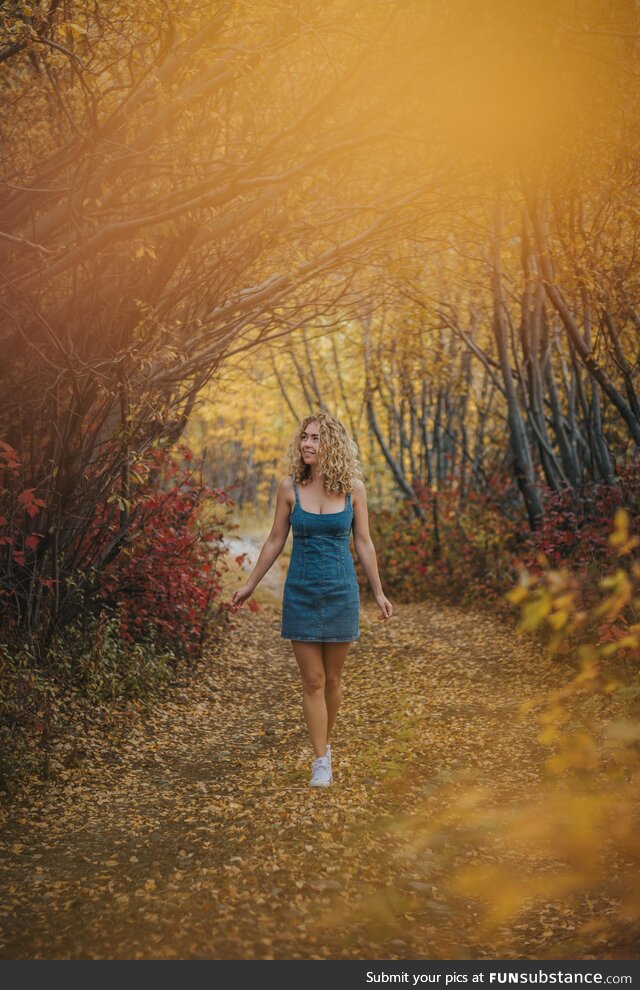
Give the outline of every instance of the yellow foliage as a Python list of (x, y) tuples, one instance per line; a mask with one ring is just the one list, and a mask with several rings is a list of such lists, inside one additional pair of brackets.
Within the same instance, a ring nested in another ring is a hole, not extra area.
[(558, 737), (558, 732), (555, 726), (549, 726), (540, 732), (537, 737), (538, 741), (545, 745), (553, 743)]
[(566, 625), (569, 618), (569, 612), (563, 609), (555, 612), (549, 616), (549, 623), (555, 631), (563, 628)]
[(620, 555), (627, 554), (638, 545), (640, 541), (637, 536), (629, 537), (629, 515), (627, 510), (623, 508), (619, 508), (615, 514), (614, 523), (614, 529), (607, 540), (612, 547), (617, 547)]
[(551, 594), (545, 589), (536, 591), (534, 600), (530, 602), (524, 607), (522, 620), (520, 624), (521, 631), (533, 631), (538, 627), (551, 610), (553, 604)]
[(529, 588), (519, 584), (513, 589), (506, 593), (505, 597), (512, 603), (517, 605), (522, 603), (529, 595)]
[[(628, 622), (640, 575), (631, 561), (628, 571), (620, 567), (602, 581), (603, 600), (581, 608), (580, 580), (567, 572), (548, 571), (534, 580), (520, 581), (507, 597), (522, 607), (521, 629), (533, 631), (546, 622), (556, 635), (548, 647), (549, 655), (561, 645), (575, 651), (579, 665), (572, 679), (539, 697), (521, 701), (518, 712), (522, 718), (535, 710), (540, 729), (536, 741), (552, 750), (543, 765), (546, 775), (528, 800), (515, 807), (500, 806), (487, 791), (471, 790), (466, 798), (448, 794), (440, 816), (415, 829), (413, 848), (437, 847), (439, 835), (447, 834), (450, 844), (463, 843), (474, 850), (473, 862), (452, 869), (447, 881), (450, 891), (483, 904), (479, 932), (492, 932), (542, 903), (561, 902), (571, 905), (578, 898), (604, 896), (616, 907), (580, 927), (583, 938), (607, 936), (619, 920), (640, 933), (640, 723), (638, 708), (638, 668), (612, 666), (621, 650), (638, 647), (639, 622)], [(568, 640), (577, 629), (589, 628), (588, 619), (604, 615), (611, 619), (624, 617), (628, 633), (610, 643), (591, 637), (576, 646)], [(629, 554), (628, 518), (621, 512), (616, 517), (617, 546), (620, 556)], [(526, 875), (510, 866), (517, 851), (530, 859), (532, 868)], [(602, 706), (611, 704), (617, 698), (615, 716)], [(464, 827), (459, 839), (454, 833)]]
[(634, 588), (627, 572), (618, 567), (615, 573), (602, 579), (601, 588), (611, 590), (611, 594), (600, 603), (593, 612), (597, 616), (604, 615), (610, 618), (614, 618), (621, 612), (623, 608), (631, 602), (633, 596)]

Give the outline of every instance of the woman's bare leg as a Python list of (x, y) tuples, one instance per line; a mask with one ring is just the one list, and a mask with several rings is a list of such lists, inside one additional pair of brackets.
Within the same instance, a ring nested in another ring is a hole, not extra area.
[(301, 673), (303, 693), (303, 711), (311, 740), (316, 756), (325, 756), (327, 739), (328, 715), (325, 697), (325, 669), (323, 663), (323, 642), (292, 641), (292, 647)]
[(342, 698), (342, 673), (349, 647), (351, 646), (351, 642), (324, 642), (323, 647), (323, 661), (325, 676), (325, 686), (324, 691), (327, 713), (327, 743), (330, 743), (332, 730)]

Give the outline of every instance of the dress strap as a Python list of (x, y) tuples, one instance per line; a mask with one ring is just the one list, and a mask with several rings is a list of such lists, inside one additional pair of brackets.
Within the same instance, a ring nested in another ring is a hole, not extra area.
[(295, 476), (292, 475), (293, 484), (295, 493), (295, 499), (297, 504), (300, 505), (297, 486)]

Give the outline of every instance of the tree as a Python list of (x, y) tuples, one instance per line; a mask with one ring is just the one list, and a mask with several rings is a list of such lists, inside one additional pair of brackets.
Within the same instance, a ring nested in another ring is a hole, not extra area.
[[(390, 81), (390, 66), (381, 60), (382, 46), (402, 5), (304, 0), (282, 4), (190, 3), (88, 6), (70, 1), (6, 9), (2, 22), (11, 39), (0, 52), (5, 65), (2, 123), (4, 133), (2, 169), (9, 192), (0, 211), (4, 364), (0, 430), (20, 461), (19, 489), (36, 491), (43, 505), (25, 524), (11, 553), (5, 550), (4, 577), (21, 622), (33, 632), (44, 592), (39, 580), (63, 582), (79, 569), (101, 571), (127, 540), (136, 490), (132, 462), (160, 440), (175, 442), (184, 430), (199, 392), (228, 354), (281, 334), (361, 292), (354, 275), (394, 227), (403, 225), (431, 182), (386, 169), (398, 139), (392, 132), (397, 94), (407, 80)], [(98, 506), (116, 498), (121, 513), (117, 534), (87, 552), (87, 535)], [(56, 616), (63, 607), (64, 593), (48, 602)], [(36, 549), (25, 543), (35, 531), (43, 534)]]

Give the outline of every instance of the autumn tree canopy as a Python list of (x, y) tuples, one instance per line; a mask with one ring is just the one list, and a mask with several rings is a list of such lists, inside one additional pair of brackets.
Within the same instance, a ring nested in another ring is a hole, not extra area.
[[(633, 377), (637, 368), (636, 229), (637, 10), (633, 3), (546, 3), (523, 9), (501, 0), (481, 6), (462, 0), (447, 5), (426, 0), (361, 0), (103, 4), (47, 1), (3, 5), (0, 62), (3, 197), (0, 224), (3, 383), (0, 404), (5, 467), (3, 589), (21, 623), (37, 626), (50, 582), (101, 569), (125, 544), (136, 507), (136, 460), (155, 443), (179, 438), (204, 387), (230, 356), (266, 343), (299, 347), (303, 329), (349, 329), (359, 342), (359, 366), (342, 389), (405, 497), (412, 498), (416, 480), (481, 479), (487, 456), (508, 455), (533, 527), (541, 518), (539, 483), (580, 485), (588, 476), (616, 480), (616, 465), (640, 444), (640, 415)], [(119, 522), (106, 539), (86, 542), (100, 505), (116, 506)], [(53, 600), (54, 613), (64, 606), (61, 592)]]
[(135, 7), (52, 3), (4, 12), (3, 169), (7, 191), (2, 210), (4, 388), (2, 414), (4, 440), (20, 457), (7, 518), (20, 514), (19, 494), (37, 489), (41, 512), (28, 516), (22, 539), (40, 533), (38, 545), (8, 555), (7, 585), (33, 587), (33, 567), (41, 575), (56, 557), (55, 578), (78, 567), (78, 550), (98, 504), (116, 496), (121, 514), (119, 533), (82, 564), (99, 569), (127, 537), (132, 499), (131, 461), (160, 438), (177, 439), (186, 423), (195, 397), (227, 352), (251, 333), (253, 341), (279, 333), (363, 290), (354, 287), (356, 269), (389, 231), (406, 223), (436, 179), (390, 170), (404, 154), (403, 122), (393, 114), (407, 79), (391, 80), (383, 45), (397, 13), (391, 4), (372, 12), (361, 4), (254, 5), (250, 4), (145, 4)]
[[(640, 440), (636, 378), (638, 368), (637, 163), (638, 84), (633, 62), (638, 40), (638, 12), (634, 4), (537, 5), (527, 10), (496, 2), (482, 8), (459, 2), (443, 10), (428, 4), (438, 45), (415, 64), (413, 118), (414, 140), (427, 135), (421, 151), (423, 165), (440, 160), (446, 175), (466, 169), (435, 196), (436, 209), (386, 243), (387, 252), (361, 308), (336, 337), (343, 386), (337, 396), (327, 378), (340, 379), (332, 354), (325, 365), (303, 331), (273, 345), (274, 377), (291, 416), (327, 399), (354, 429), (371, 438), (381, 467), (404, 496), (414, 500), (416, 484), (482, 486), (505, 463), (516, 477), (532, 528), (539, 526), (544, 511), (541, 489), (579, 491), (588, 483), (616, 484), (620, 470), (635, 460)], [(323, 332), (323, 321), (316, 320), (315, 333)]]

